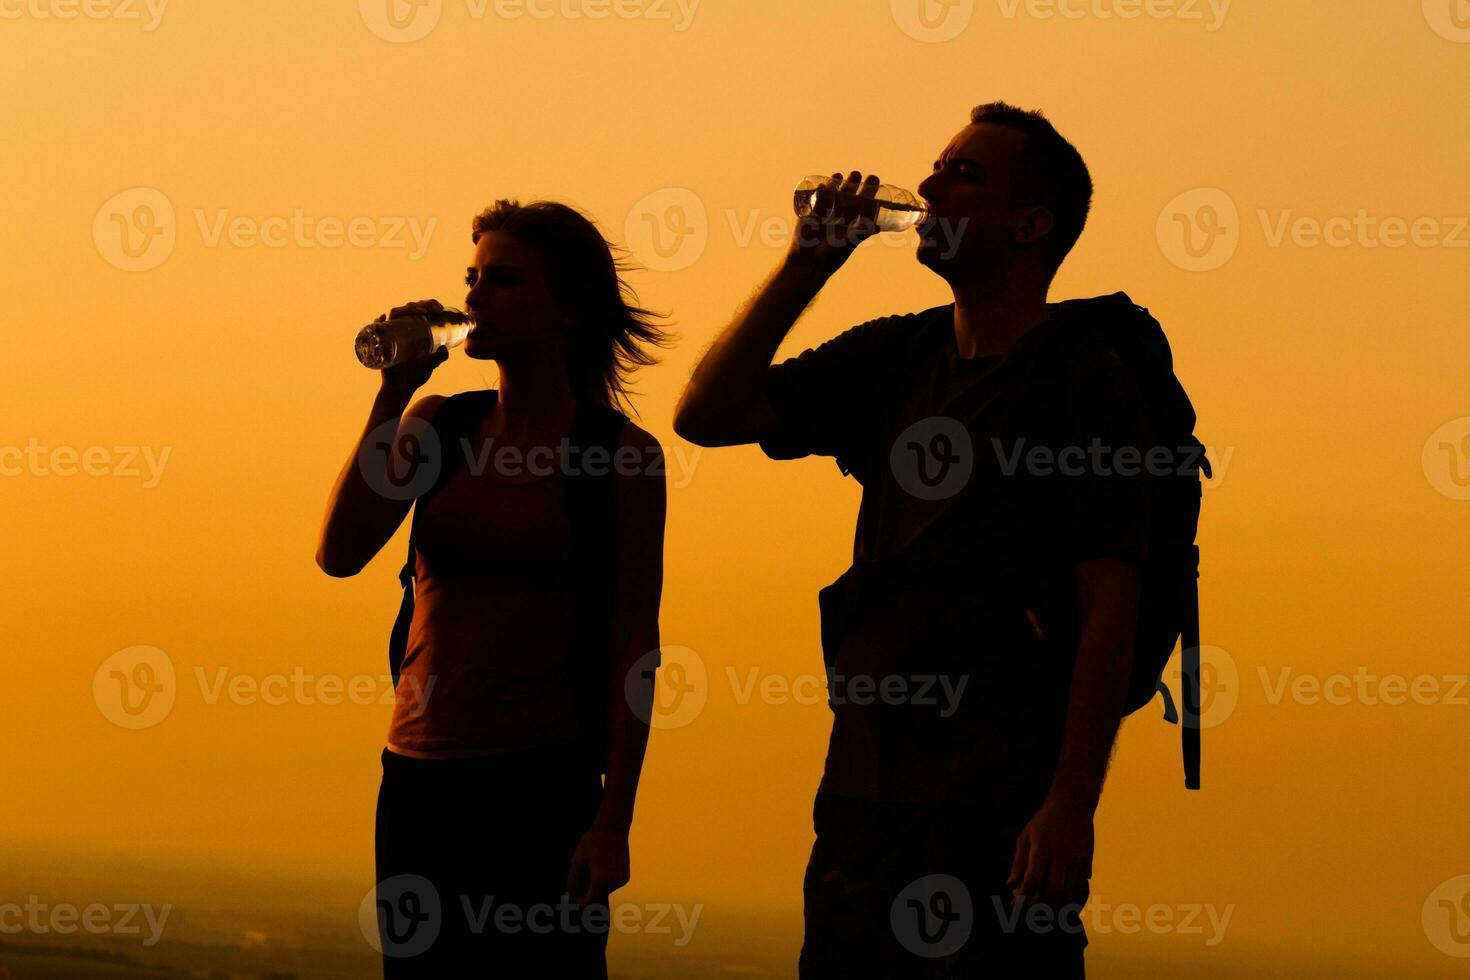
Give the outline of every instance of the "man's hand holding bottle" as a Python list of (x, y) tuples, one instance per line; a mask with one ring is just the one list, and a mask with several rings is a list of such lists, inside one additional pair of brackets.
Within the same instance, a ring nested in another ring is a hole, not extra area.
[(855, 170), (844, 179), (840, 173), (833, 173), (804, 200), (799, 191), (797, 205), (798, 219), (785, 264), (826, 278), (836, 272), (859, 244), (880, 231), (877, 220), (880, 204), (877, 195), (881, 185), (877, 175), (864, 176)]

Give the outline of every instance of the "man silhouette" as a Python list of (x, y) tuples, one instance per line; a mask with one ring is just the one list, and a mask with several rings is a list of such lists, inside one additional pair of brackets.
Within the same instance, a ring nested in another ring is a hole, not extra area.
[[(1093, 187), (1083, 159), (1043, 116), (998, 102), (976, 107), (918, 189), (928, 207), (916, 258), (951, 286), (955, 302), (920, 313), (875, 318), (778, 365), (770, 362), (793, 323), (861, 241), (875, 232), (877, 177), (832, 175), (777, 269), (703, 356), (678, 406), (675, 431), (703, 447), (757, 443), (772, 459), (827, 455), (864, 486), (851, 569), (821, 593), (822, 637), (834, 723), (814, 813), (816, 839), (804, 882), (803, 978), (1082, 976), (1085, 938), (1079, 917), (1091, 873), (1093, 822), (1129, 679), (1148, 522), (1149, 485), (1139, 468), (1107, 467), (1108, 453), (1143, 452), (1151, 437), (1146, 401), (1120, 358), (1047, 300), (1050, 282), (1084, 226)], [(1053, 419), (1044, 445), (1037, 436), (1042, 417)]]

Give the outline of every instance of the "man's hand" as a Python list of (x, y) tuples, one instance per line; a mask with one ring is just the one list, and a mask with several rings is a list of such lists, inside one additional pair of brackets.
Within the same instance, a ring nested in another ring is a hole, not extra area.
[(628, 830), (600, 819), (595, 820), (580, 840), (571, 860), (565, 891), (571, 901), (580, 906), (607, 901), (610, 893), (626, 884), (630, 878), (630, 862), (628, 842)]
[(1091, 811), (1048, 800), (1033, 816), (1017, 840), (1014, 861), (1007, 884), (1013, 887), (1016, 900), (1039, 901), (1055, 905), (1074, 899), (1082, 893), (1090, 878), (1094, 841), (1093, 815)]
[(816, 200), (810, 213), (798, 220), (786, 259), (787, 266), (806, 269), (826, 278), (839, 269), (858, 245), (878, 231), (876, 220), (878, 209), (876, 194), (881, 182), (875, 174), (864, 177), (859, 171), (852, 171), (845, 181), (840, 173), (835, 173), (815, 192)]

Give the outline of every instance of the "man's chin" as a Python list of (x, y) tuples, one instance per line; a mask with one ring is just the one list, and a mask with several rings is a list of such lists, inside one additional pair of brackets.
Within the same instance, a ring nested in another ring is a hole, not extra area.
[(916, 250), (915, 257), (919, 263), (942, 277), (947, 278), (954, 265), (953, 256), (947, 256), (939, 242), (921, 241)]

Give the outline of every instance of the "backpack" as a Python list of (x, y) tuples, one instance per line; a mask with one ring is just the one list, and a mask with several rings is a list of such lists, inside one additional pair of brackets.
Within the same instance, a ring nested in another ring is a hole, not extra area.
[[(1199, 549), (1195, 543), (1202, 500), (1201, 471), (1206, 478), (1213, 474), (1204, 447), (1194, 435), (1196, 412), (1173, 370), (1171, 349), (1159, 322), (1122, 292), (1106, 296), (1061, 302), (1053, 312), (1065, 344), (1065, 331), (1076, 330), (1100, 340), (1121, 358), (1149, 404), (1154, 446), (1169, 448), (1174, 453), (1168, 466), (1150, 474), (1152, 501), (1150, 510), (1148, 554), (1143, 569), (1134, 655), (1124, 714), (1132, 714), (1162, 694), (1166, 722), (1180, 725), (1186, 788), (1200, 787), (1200, 695), (1198, 583)], [(1162, 675), (1178, 642), (1181, 650), (1181, 712), (1176, 709)], [(1064, 384), (1065, 358), (1051, 358), (1044, 369), (1054, 395)], [(1043, 399), (1055, 406), (1058, 398)]]
[[(589, 448), (605, 449), (608, 465), (572, 465), (567, 469), (566, 508), (573, 544), (577, 589), (583, 612), (575, 638), (573, 672), (578, 716), (587, 740), (586, 751), (604, 772), (606, 767), (609, 690), (609, 647), (614, 595), (614, 510), (611, 461), (617, 449), (627, 417), (614, 409), (583, 401), (574, 418), (568, 444), (579, 451), (569, 459), (584, 459)], [(454, 470), (470, 456), (467, 440), (477, 422), (492, 410), (499, 393), (493, 389), (456, 393), (445, 400), (428, 420), (437, 435), (443, 452), (443, 462), (432, 486), (415, 500), (406, 561), (398, 576), (404, 594), (389, 639), (389, 664), (395, 689), (399, 680), (415, 603), (416, 550), (414, 540), (418, 517), (428, 499), (447, 482)]]

